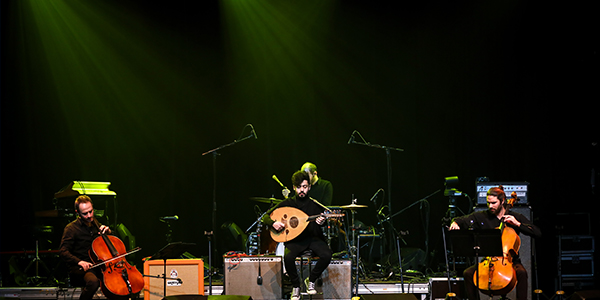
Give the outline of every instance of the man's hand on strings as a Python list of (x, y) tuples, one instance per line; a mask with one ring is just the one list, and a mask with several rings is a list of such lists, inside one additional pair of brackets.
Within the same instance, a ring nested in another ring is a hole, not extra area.
[(514, 226), (518, 227), (522, 224), (512, 215), (505, 215), (502, 217), (504, 222), (508, 224), (514, 225)]
[(276, 231), (280, 231), (284, 229), (285, 228), (285, 224), (279, 221), (276, 221), (272, 226)]
[(109, 227), (104, 225), (101, 225), (100, 228), (100, 232), (98, 233), (102, 234), (111, 233), (111, 231)]
[(316, 219), (316, 223), (319, 225), (323, 225), (325, 222), (326, 218), (322, 216), (321, 216)]

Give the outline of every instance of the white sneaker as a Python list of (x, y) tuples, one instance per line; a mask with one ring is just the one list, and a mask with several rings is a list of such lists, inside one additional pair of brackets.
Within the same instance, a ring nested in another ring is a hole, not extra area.
[(306, 290), (307, 294), (312, 295), (318, 294), (317, 293), (317, 291), (315, 289), (315, 284), (314, 282), (310, 282), (308, 278), (306, 278), (305, 282), (306, 286)]
[(294, 287), (292, 291), (291, 297), (290, 300), (300, 300), (300, 287)]

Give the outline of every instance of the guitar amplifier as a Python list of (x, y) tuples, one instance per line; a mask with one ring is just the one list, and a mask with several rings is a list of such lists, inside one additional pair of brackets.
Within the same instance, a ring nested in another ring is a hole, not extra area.
[[(166, 295), (164, 295), (164, 278), (144, 277), (144, 300), (162, 300), (164, 296), (173, 295), (189, 294), (204, 295), (204, 276), (203, 261), (200, 259), (170, 259), (166, 261), (166, 271), (167, 275), (166, 286)], [(162, 276), (165, 268), (164, 260), (149, 260), (144, 263), (144, 275), (157, 276)]]
[[(283, 261), (281, 256), (250, 256), (246, 257), (224, 257), (224, 295), (246, 295), (251, 296), (253, 300), (270, 299), (282, 299), (282, 275)], [(262, 279), (262, 283), (258, 284), (259, 267)]]
[(515, 191), (519, 200), (515, 205), (528, 205), (528, 190), (529, 182), (481, 182), (476, 184), (477, 198), (477, 205), (487, 205), (487, 192), (490, 188), (497, 187), (502, 185), (507, 199), (511, 198), (511, 193)]
[[(331, 260), (330, 264), (322, 274), (320, 279), (315, 282), (315, 289), (317, 290), (318, 294), (312, 296), (312, 299), (352, 299), (352, 260)], [(303, 279), (309, 277), (309, 269), (307, 265), (307, 260), (302, 260), (303, 265), (300, 269), (301, 260), (296, 260), (296, 265), (299, 270), (301, 269), (301, 277)], [(313, 269), (318, 259), (311, 259), (311, 267)]]

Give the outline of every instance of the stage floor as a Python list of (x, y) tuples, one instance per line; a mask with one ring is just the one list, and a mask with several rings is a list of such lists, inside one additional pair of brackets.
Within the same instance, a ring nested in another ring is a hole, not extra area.
[[(81, 291), (80, 288), (39, 287), (38, 287), (4, 287), (0, 289), (0, 299), (78, 299)], [(364, 283), (359, 283), (358, 291), (358, 295), (400, 294), (403, 292), (403, 287), (401, 283), (389, 281), (390, 282)], [(436, 285), (436, 282), (442, 283), (447, 283), (446, 278), (430, 278), (429, 282), (419, 283), (404, 283), (404, 289), (404, 293), (413, 294), (418, 300), (435, 299), (443, 299), (443, 295), (441, 298), (435, 297), (431, 298), (431, 287)], [(221, 283), (209, 286), (207, 282), (204, 288), (205, 295), (222, 295), (224, 287)], [(95, 299), (106, 299), (100, 290), (96, 294)], [(285, 293), (282, 298), (289, 298), (289, 294)], [(451, 281), (459, 281), (463, 278), (453, 279)], [(356, 286), (353, 286), (353, 295), (356, 290)], [(322, 297), (314, 296), (315, 299), (322, 299)], [(139, 296), (143, 299), (143, 291)], [(440, 291), (444, 295), (445, 291)]]

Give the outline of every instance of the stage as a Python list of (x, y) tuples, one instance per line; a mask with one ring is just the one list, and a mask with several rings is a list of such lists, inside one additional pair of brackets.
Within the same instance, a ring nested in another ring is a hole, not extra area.
[[(39, 287), (5, 287), (0, 289), (0, 299), (78, 299), (82, 288)], [(399, 282), (384, 282), (379, 283), (363, 283), (359, 284), (358, 295), (390, 295), (402, 293), (402, 284)], [(431, 278), (430, 282), (420, 283), (404, 283), (404, 289), (405, 293), (412, 294), (419, 300), (431, 299), (432, 285), (436, 285), (436, 282), (447, 282), (440, 278)], [(212, 295), (222, 295), (224, 286), (220, 284), (212, 286)], [(106, 299), (100, 290), (96, 294), (95, 299)], [(210, 295), (210, 288), (207, 284), (204, 288), (204, 295)], [(283, 298), (289, 298), (289, 294), (285, 294)], [(140, 293), (140, 298), (143, 298), (144, 293)], [(323, 299), (316, 296), (314, 296), (315, 299)]]

